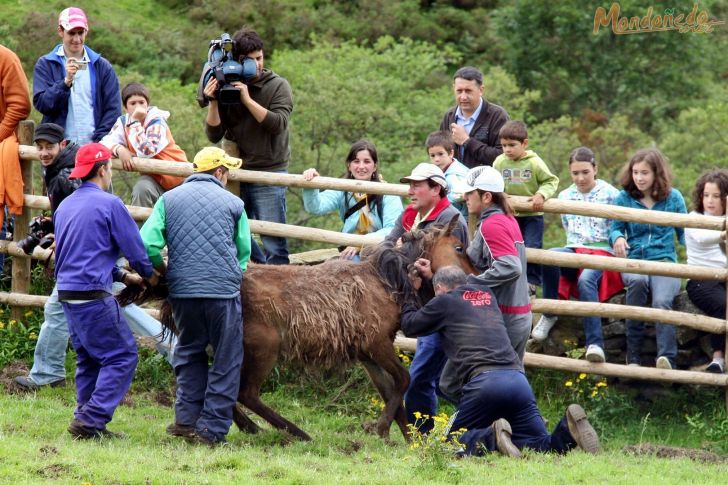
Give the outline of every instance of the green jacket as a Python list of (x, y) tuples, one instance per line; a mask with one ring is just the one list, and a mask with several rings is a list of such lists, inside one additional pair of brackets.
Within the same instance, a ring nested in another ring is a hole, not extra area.
[(290, 156), (288, 125), (293, 106), (292, 92), (289, 84), (285, 79), (266, 69), (258, 81), (247, 86), (252, 99), (269, 111), (260, 124), (242, 103), (230, 105), (217, 104), (222, 124), (215, 126), (205, 125), (207, 138), (214, 143), (220, 141), (223, 137), (236, 143), (239, 157), (243, 159), (243, 169), (266, 171), (287, 170)]
[[(492, 166), (502, 174), (505, 184), (505, 192), (510, 195), (531, 197), (539, 192), (547, 200), (555, 195), (558, 188), (559, 178), (552, 173), (544, 161), (532, 150), (527, 150), (522, 158), (515, 161), (511, 160), (503, 154), (497, 157)], [(518, 212), (516, 216), (524, 216), (543, 215), (543, 212)]]

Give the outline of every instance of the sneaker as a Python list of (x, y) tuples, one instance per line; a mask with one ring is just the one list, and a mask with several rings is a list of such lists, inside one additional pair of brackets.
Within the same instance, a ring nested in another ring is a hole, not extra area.
[(595, 454), (600, 451), (599, 439), (596, 432), (589, 422), (583, 408), (577, 404), (572, 404), (567, 407), (566, 415), (569, 432), (579, 448), (588, 453)]
[(180, 437), (185, 439), (189, 441), (194, 439), (195, 435), (195, 427), (181, 424), (175, 423), (169, 425), (166, 429), (166, 433), (172, 436), (176, 437)]
[(590, 344), (587, 349), (585, 356), (586, 360), (593, 363), (605, 363), (605, 355), (603, 349), (598, 345), (594, 344)]
[(558, 319), (558, 316), (550, 316), (542, 315), (536, 325), (533, 329), (531, 335), (534, 339), (540, 342), (545, 340), (547, 338), (550, 331), (556, 323)]
[(68, 432), (76, 439), (82, 439), (86, 440), (91, 439), (97, 440), (102, 439), (112, 439), (125, 438), (126, 436), (122, 433), (112, 432), (105, 428), (94, 428), (86, 425), (77, 419), (74, 418), (68, 428)]
[(724, 373), (725, 369), (725, 360), (723, 359), (714, 358), (710, 364), (706, 367), (706, 372), (720, 374)]
[(521, 458), (522, 456), (520, 451), (513, 443), (511, 439), (512, 433), (511, 427), (508, 421), (502, 418), (497, 420), (491, 425), (495, 438), (497, 450), (503, 455), (514, 458)]
[[(45, 385), (40, 385), (36, 383), (28, 376), (18, 376), (14, 378), (15, 384), (24, 390), (32, 390), (34, 391), (39, 389)], [(52, 387), (64, 387), (66, 384), (66, 380), (67, 379), (63, 378), (52, 382), (46, 385)]]
[(639, 356), (632, 355), (628, 350), (626, 358), (626, 365), (632, 367), (637, 367), (641, 366), (641, 360)]
[(668, 358), (664, 356), (659, 356), (656, 362), (656, 367), (659, 369), (664, 369), (669, 370), (673, 369), (673, 366)]

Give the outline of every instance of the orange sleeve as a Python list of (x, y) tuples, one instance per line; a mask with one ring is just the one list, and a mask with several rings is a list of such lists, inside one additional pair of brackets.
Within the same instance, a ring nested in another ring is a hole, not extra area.
[(16, 130), (18, 123), (29, 115), (31, 110), (28, 81), (17, 56), (11, 51), (3, 48), (0, 53), (0, 100), (3, 104), (0, 108), (1, 119), (0, 124), (0, 141), (5, 139)]

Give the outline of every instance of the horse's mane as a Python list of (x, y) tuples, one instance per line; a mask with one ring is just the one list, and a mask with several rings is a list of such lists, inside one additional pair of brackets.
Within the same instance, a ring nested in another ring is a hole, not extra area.
[(408, 274), (414, 262), (419, 258), (429, 258), (429, 252), (435, 241), (445, 229), (445, 225), (431, 225), (422, 231), (407, 232), (402, 235), (402, 244), (399, 248), (386, 245), (380, 245), (369, 254), (368, 259), (374, 266), (381, 281), (392, 293), (398, 304), (403, 305), (409, 303), (419, 307), (434, 297), (434, 291), (430, 281), (424, 281), (419, 291), (415, 290), (410, 283)]

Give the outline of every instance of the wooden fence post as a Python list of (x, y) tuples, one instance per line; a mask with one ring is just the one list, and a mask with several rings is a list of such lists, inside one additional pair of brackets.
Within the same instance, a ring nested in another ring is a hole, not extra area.
[[(11, 291), (14, 293), (29, 293), (31, 276), (30, 272), (32, 259), (28, 258), (23, 258), (13, 257), (12, 262), (12, 274)], [(13, 241), (17, 243), (28, 235), (28, 227), (31, 217), (31, 209), (24, 206), (22, 214), (15, 216), (13, 235)], [(20, 164), (22, 177), (24, 186), (22, 191), (26, 194), (33, 194), (33, 162), (21, 159)], [(33, 121), (29, 120), (25, 120), (20, 123), (18, 130), (18, 137), (21, 145), (33, 145), (34, 130), (35, 126)], [(11, 310), (11, 317), (19, 322), (26, 307), (17, 307), (13, 306)]]

